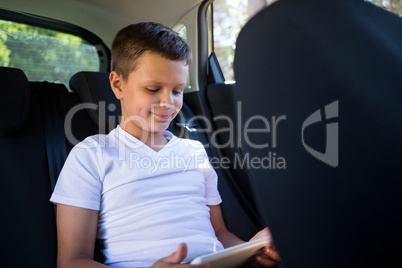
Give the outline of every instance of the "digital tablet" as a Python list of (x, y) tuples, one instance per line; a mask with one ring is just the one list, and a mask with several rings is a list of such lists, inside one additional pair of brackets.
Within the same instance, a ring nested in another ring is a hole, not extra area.
[(222, 251), (212, 253), (195, 258), (190, 264), (194, 265), (198, 265), (209, 264), (210, 268), (233, 268), (238, 267), (246, 263), (250, 258), (259, 253), (261, 249), (265, 246), (272, 246), (272, 236), (266, 237), (248, 242), (222, 250)]

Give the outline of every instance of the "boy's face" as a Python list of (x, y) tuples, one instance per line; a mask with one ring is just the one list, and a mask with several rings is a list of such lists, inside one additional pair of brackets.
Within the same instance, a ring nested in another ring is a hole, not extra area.
[(163, 132), (169, 125), (171, 121), (177, 114), (181, 108), (183, 103), (183, 91), (187, 82), (188, 67), (184, 61), (171, 61), (156, 53), (149, 52), (145, 52), (138, 60), (137, 68), (129, 74), (127, 81), (124, 81), (116, 72), (112, 72), (110, 76), (111, 85), (116, 96), (121, 101), (122, 119), (122, 123), (127, 131), (138, 138), (144, 134), (149, 133)]

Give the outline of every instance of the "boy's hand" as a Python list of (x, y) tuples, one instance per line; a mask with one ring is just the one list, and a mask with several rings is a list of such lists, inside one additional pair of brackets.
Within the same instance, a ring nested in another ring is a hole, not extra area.
[(185, 258), (187, 255), (187, 246), (185, 243), (181, 243), (175, 252), (169, 256), (162, 259), (161, 259), (154, 264), (151, 268), (176, 268), (174, 267), (180, 268), (201, 267), (199, 266), (195, 266), (187, 264), (180, 264)]
[(250, 241), (251, 241), (265, 237), (270, 236), (271, 234), (271, 233), (268, 227), (265, 228), (257, 233), (255, 236), (250, 239)]
[[(264, 267), (272, 267), (276, 265), (279, 260), (280, 262), (280, 257), (274, 246), (269, 247), (265, 246), (262, 251), (263, 252), (256, 257), (257, 264), (258, 263)], [(272, 235), (270, 231), (267, 227), (257, 233), (254, 237), (250, 239), (250, 241), (254, 240), (268, 236)]]
[(266, 247), (268, 246), (264, 247), (262, 252), (261, 254), (256, 256), (256, 261), (264, 267), (272, 267), (276, 265), (280, 260), (280, 257), (278, 253), (274, 248), (275, 247)]

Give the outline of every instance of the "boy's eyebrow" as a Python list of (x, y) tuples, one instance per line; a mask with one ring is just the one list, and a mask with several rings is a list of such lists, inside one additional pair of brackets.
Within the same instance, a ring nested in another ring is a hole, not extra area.
[[(153, 85), (162, 85), (167, 84), (156, 80), (151, 80), (149, 81), (148, 81), (144, 84)], [(185, 87), (187, 83), (178, 83), (180, 84), (175, 84), (175, 86), (180, 87)]]
[(176, 86), (182, 87), (185, 87), (186, 85), (186, 83), (181, 83)]

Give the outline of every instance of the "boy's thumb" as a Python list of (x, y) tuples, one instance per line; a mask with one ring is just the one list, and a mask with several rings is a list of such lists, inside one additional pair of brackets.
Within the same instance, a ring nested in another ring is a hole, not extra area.
[(181, 243), (178, 247), (176, 251), (177, 252), (175, 252), (169, 256), (163, 259), (163, 261), (174, 264), (179, 264), (184, 260), (187, 255), (187, 246), (185, 243)]

